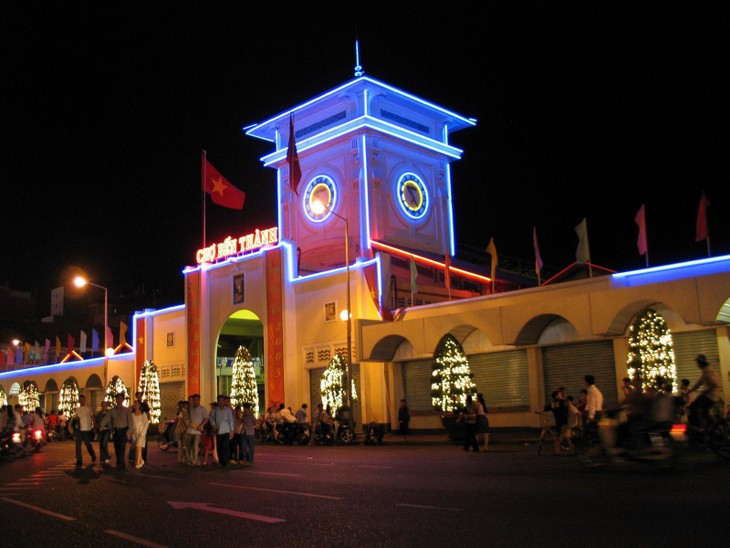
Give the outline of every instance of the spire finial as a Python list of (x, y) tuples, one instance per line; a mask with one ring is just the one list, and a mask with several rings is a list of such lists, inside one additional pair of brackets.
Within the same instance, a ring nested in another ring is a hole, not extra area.
[(354, 75), (357, 77), (364, 75), (364, 71), (362, 66), (360, 65), (359, 54), (359, 42), (357, 39), (355, 42), (355, 49), (356, 63)]

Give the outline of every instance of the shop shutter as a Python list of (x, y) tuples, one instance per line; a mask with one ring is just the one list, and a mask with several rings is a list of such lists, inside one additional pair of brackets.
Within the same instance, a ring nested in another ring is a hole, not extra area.
[(431, 396), (431, 383), (432, 371), (434, 359), (405, 362), (403, 364), (404, 392), (410, 411), (433, 411)]
[(564, 345), (543, 348), (543, 357), (545, 401), (549, 401), (551, 393), (559, 386), (565, 387), (567, 394), (571, 396), (577, 401), (581, 388), (585, 388), (584, 378), (585, 374), (592, 374), (595, 378), (595, 383), (604, 396), (604, 406), (609, 407), (618, 403), (618, 397), (616, 383), (616, 365), (614, 361), (613, 344), (611, 340)]
[(699, 354), (704, 354), (712, 367), (720, 378), (719, 356), (715, 329), (711, 330), (707, 330), (679, 333), (672, 333), (673, 346), (677, 376), (677, 381), (685, 378), (690, 380), (690, 385), (692, 385), (699, 379), (700, 371), (695, 361), (695, 357)]
[(470, 368), (474, 375), (473, 380), (477, 386), (477, 391), (483, 393), (489, 411), (495, 411), (501, 409), (529, 408), (530, 398), (528, 375), (527, 355), (525, 350), (512, 350), (503, 352), (495, 352), (468, 356)]

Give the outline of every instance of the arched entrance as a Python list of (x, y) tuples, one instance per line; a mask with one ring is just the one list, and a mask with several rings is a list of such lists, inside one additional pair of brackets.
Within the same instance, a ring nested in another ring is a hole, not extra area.
[(230, 395), (232, 380), (234, 355), (240, 346), (246, 347), (251, 355), (256, 375), (260, 406), (258, 413), (265, 411), (260, 407), (265, 406), (264, 335), (264, 326), (256, 314), (248, 310), (239, 310), (232, 314), (221, 327), (216, 347), (215, 364), (215, 372), (216, 394), (223, 394)]

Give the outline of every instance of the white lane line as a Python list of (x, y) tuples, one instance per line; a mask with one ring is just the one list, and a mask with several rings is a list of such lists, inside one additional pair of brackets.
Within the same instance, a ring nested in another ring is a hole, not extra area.
[(42, 478), (34, 478), (31, 477), (27, 478), (19, 478), (15, 481), (20, 482), (37, 482), (39, 483)]
[(14, 483), (10, 483), (6, 484), (6, 487), (12, 487), (22, 489), (31, 489), (35, 487), (35, 485), (31, 485), (27, 483), (20, 483), (12, 482)]
[(392, 466), (376, 465), (359, 465), (358, 468), (362, 468), (379, 469), (390, 469), (394, 468)]
[(34, 477), (53, 476), (62, 476), (67, 475), (63, 472), (59, 471), (42, 471), (35, 474), (33, 474), (29, 477)]
[(123, 533), (119, 531), (113, 530), (106, 530), (105, 532), (112, 535), (128, 540), (135, 543), (154, 548), (169, 548), (165, 545), (159, 544), (137, 537)]
[(410, 507), (414, 508), (429, 509), (438, 510), (457, 511), (461, 511), (461, 508), (456, 508), (444, 507), (424, 505), (411, 504), (401, 503), (397, 503), (396, 506)]
[(247, 486), (225, 484), (221, 483), (210, 483), (210, 485), (220, 486), (241, 489), (251, 490), (274, 493), (291, 495), (295, 495), (313, 498), (317, 498), (333, 500), (342, 500), (343, 497), (330, 496), (315, 494), (282, 490), (259, 488)]
[(262, 515), (215, 507), (207, 503), (185, 502), (167, 501), (174, 509), (187, 509), (191, 508), (197, 510), (218, 513), (225, 515), (269, 523), (281, 523), (285, 521), (284, 519), (276, 518)]
[(76, 518), (68, 516), (58, 513), (47, 510), (42, 508), (5, 497), (1, 497), (0, 500), (26, 508), (35, 511), (54, 517), (65, 520), (70, 521), (75, 521)]
[(149, 474), (143, 472), (139, 475), (145, 476), (143, 477), (159, 478), (167, 480), (173, 480), (178, 481), (182, 479), (183, 478), (178, 478), (159, 475)]
[(246, 473), (249, 474), (270, 475), (278, 476), (293, 477), (300, 477), (301, 475), (302, 474), (286, 473), (267, 472), (257, 471), (251, 471)]

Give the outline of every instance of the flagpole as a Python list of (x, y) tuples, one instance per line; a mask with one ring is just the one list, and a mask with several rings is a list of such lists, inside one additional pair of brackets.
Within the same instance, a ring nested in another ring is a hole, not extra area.
[(201, 179), (202, 201), (202, 246), (204, 249), (206, 246), (206, 201), (205, 197), (206, 165), (207, 153), (204, 148), (202, 151)]
[(710, 240), (709, 233), (706, 239), (707, 245), (707, 253), (708, 257), (711, 257), (711, 253)]

